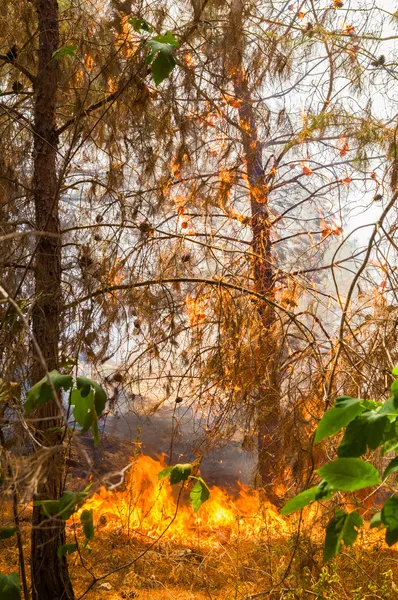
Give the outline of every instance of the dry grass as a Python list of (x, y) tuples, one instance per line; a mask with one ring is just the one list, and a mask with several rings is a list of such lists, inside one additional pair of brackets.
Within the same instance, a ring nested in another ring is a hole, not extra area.
[[(84, 594), (92, 581), (92, 572), (97, 579), (129, 563), (127, 567), (97, 582), (85, 596), (89, 600), (130, 600), (134, 598), (150, 600), (240, 600), (265, 590), (270, 590), (262, 597), (272, 600), (296, 600), (316, 598), (320, 600), (391, 600), (398, 597), (398, 553), (384, 545), (381, 534), (373, 532), (364, 532), (355, 546), (325, 567), (322, 563), (322, 540), (319, 531), (312, 530), (312, 537), (303, 532), (297, 545), (295, 535), (290, 538), (274, 536), (266, 539), (235, 539), (221, 543), (216, 547), (206, 547), (200, 540), (192, 540), (191, 547), (184, 547), (162, 540), (149, 549), (148, 542), (139, 537), (128, 538), (120, 529), (110, 531), (98, 524), (95, 537), (91, 544), (91, 551), (82, 549), (81, 556), (75, 554), (68, 558), (77, 598)], [(19, 568), (15, 538), (0, 542), (0, 572), (8, 573)], [(29, 511), (27, 509), (23, 523), (26, 556), (29, 557)], [(1, 526), (9, 525), (9, 506), (4, 504), (2, 508)], [(73, 541), (74, 523), (68, 523), (68, 541)], [(281, 581), (291, 558), (294, 547), (295, 551), (289, 574)], [(76, 533), (80, 538), (80, 528), (76, 524)], [(135, 559), (147, 549), (140, 559)]]

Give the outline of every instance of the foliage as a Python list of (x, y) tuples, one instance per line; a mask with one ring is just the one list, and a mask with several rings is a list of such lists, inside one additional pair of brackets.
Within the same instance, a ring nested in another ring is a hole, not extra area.
[[(391, 397), (384, 403), (353, 398), (345, 396), (337, 398), (335, 406), (326, 412), (319, 423), (315, 436), (317, 442), (344, 430), (344, 434), (337, 449), (338, 458), (322, 466), (317, 472), (324, 480), (318, 486), (304, 491), (286, 503), (281, 512), (286, 515), (303, 508), (313, 502), (329, 498), (337, 492), (353, 491), (379, 485), (381, 481), (378, 470), (373, 464), (358, 457), (366, 454), (368, 450), (381, 449), (383, 455), (397, 448), (398, 444), (397, 420), (398, 416), (398, 378), (391, 383)], [(327, 526), (324, 551), (324, 561), (328, 561), (339, 553), (343, 542), (347, 546), (353, 545), (357, 536), (358, 529), (362, 524), (362, 520), (356, 510), (348, 514), (338, 509)], [(376, 513), (371, 520), (371, 527), (386, 528), (385, 540), (390, 547), (398, 541), (398, 499), (393, 494), (384, 504), (380, 512)], [(383, 474), (383, 481), (398, 470), (398, 456), (391, 459)], [(325, 481), (328, 490), (327, 495), (321, 496), (318, 491)], [(392, 372), (394, 376), (398, 376), (398, 369), (394, 368)]]
[(69, 399), (69, 404), (74, 407), (73, 413), (76, 423), (80, 425), (82, 433), (86, 433), (91, 426), (95, 447), (100, 442), (99, 438), (98, 419), (104, 411), (107, 399), (106, 393), (100, 385), (91, 379), (83, 376), (77, 376), (74, 388), (73, 385), (73, 379), (71, 375), (62, 375), (56, 370), (54, 370), (32, 387), (27, 393), (24, 405), (25, 412), (28, 417), (31, 414), (32, 410), (38, 406), (43, 405), (53, 399), (53, 387), (56, 393), (62, 389), (66, 391), (70, 390)]
[(3, 600), (20, 600), (20, 585), (18, 573), (14, 572), (9, 575), (5, 575), (0, 573), (0, 598)]
[(190, 501), (195, 513), (197, 512), (204, 502), (206, 502), (210, 497), (210, 491), (204, 480), (200, 477), (195, 476), (191, 474), (194, 468), (194, 465), (188, 463), (186, 464), (175, 464), (177, 465), (167, 467), (158, 474), (158, 478), (161, 479), (169, 477), (170, 483), (172, 485), (189, 480), (190, 479), (196, 481), (190, 492)]

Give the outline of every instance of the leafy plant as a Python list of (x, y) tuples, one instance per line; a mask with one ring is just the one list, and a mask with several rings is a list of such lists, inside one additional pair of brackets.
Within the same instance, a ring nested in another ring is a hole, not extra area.
[[(178, 47), (178, 42), (174, 35), (169, 30), (164, 34), (157, 35), (146, 41), (146, 46), (150, 51), (145, 63), (151, 66), (152, 77), (157, 86), (170, 75), (176, 64), (173, 54), (174, 50)], [(143, 32), (147, 34), (151, 34), (153, 30), (144, 18), (130, 17), (129, 22), (137, 33)]]
[(70, 391), (69, 400), (69, 405), (74, 407), (73, 411), (73, 415), (76, 422), (81, 428), (82, 433), (87, 432), (91, 426), (95, 447), (99, 442), (99, 437), (98, 420), (106, 406), (107, 396), (103, 388), (96, 382), (89, 378), (81, 376), (76, 376), (76, 381), (74, 386), (72, 376), (60, 374), (57, 370), (53, 370), (45, 377), (33, 386), (27, 393), (24, 405), (25, 414), (29, 416), (34, 408), (45, 404), (53, 398), (53, 387), (57, 393), (62, 389), (65, 391)]
[[(370, 401), (344, 396), (337, 398), (334, 407), (326, 412), (319, 423), (315, 435), (315, 442), (319, 442), (344, 430), (344, 435), (337, 449), (338, 458), (321, 467), (317, 472), (322, 479), (319, 485), (302, 492), (287, 502), (281, 512), (286, 515), (303, 508), (313, 502), (328, 499), (337, 492), (353, 491), (381, 484), (381, 480), (378, 470), (373, 464), (360, 458), (370, 450), (381, 448), (382, 456), (393, 450), (397, 456), (390, 461), (383, 474), (382, 480), (398, 471), (398, 378), (394, 380), (391, 386), (391, 397), (385, 402)], [(341, 549), (343, 541), (345, 545), (352, 545), (355, 541), (363, 520), (356, 511), (349, 513), (338, 509), (327, 526), (324, 550), (324, 558), (325, 562), (337, 555)], [(390, 547), (398, 541), (398, 498), (392, 495), (385, 503), (380, 511), (372, 517), (370, 528), (378, 527), (386, 529), (385, 540)], [(398, 368), (393, 368), (392, 374), (398, 377)]]
[(190, 501), (194, 511), (197, 512), (204, 502), (208, 500), (210, 496), (210, 491), (204, 480), (200, 477), (195, 476), (191, 474), (193, 470), (193, 465), (189, 463), (184, 464), (175, 464), (177, 465), (167, 467), (158, 474), (158, 478), (161, 479), (168, 477), (172, 486), (173, 485), (190, 479), (196, 481), (190, 493)]
[(5, 575), (0, 573), (0, 598), (3, 600), (20, 600), (20, 583), (18, 573), (14, 572), (9, 575)]

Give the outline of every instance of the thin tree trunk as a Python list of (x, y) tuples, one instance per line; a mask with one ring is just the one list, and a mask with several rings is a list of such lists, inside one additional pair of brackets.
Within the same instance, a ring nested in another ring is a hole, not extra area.
[[(56, 130), (57, 60), (53, 60), (53, 53), (58, 49), (59, 40), (57, 0), (36, 0), (39, 34), (39, 56), (38, 71), (35, 87), (34, 122), (34, 193), (36, 228), (51, 235), (39, 238), (36, 249), (35, 276), (35, 306), (33, 312), (33, 332), (43, 354), (48, 371), (57, 368), (60, 331), (61, 275), (61, 246), (58, 199), (57, 167), (56, 163), (58, 142)], [(65, 557), (57, 558), (57, 547), (65, 543), (65, 523), (54, 519), (48, 520), (41, 513), (39, 507), (33, 507), (31, 569), (33, 600), (70, 600), (74, 598)], [(54, 427), (61, 425), (60, 404), (54, 399), (36, 411), (35, 416), (44, 419), (38, 422), (36, 434), (42, 444), (49, 448), (45, 454), (36, 499), (58, 499), (62, 492), (64, 468), (64, 454), (60, 441), (60, 433), (54, 433)], [(36, 358), (32, 374), (36, 382), (45, 374), (43, 365)]]
[[(244, 41), (243, 22), (244, 0), (232, 0), (228, 41), (231, 46), (230, 63), (229, 68), (233, 75), (234, 93), (237, 101), (242, 142), (247, 171), (247, 180), (250, 197), (253, 259), (253, 274), (257, 292), (270, 299), (274, 299), (274, 273), (272, 253), (270, 217), (268, 203), (268, 186), (265, 180), (263, 159), (263, 147), (258, 135), (258, 130), (249, 85), (244, 66)], [(266, 487), (269, 498), (276, 503), (281, 503), (274, 490), (281, 459), (281, 441), (280, 428), (281, 420), (280, 397), (280, 384), (278, 366), (279, 349), (275, 343), (273, 333), (276, 317), (275, 310), (263, 301), (258, 308), (263, 326), (263, 334), (266, 338), (267, 377), (256, 392), (258, 439), (258, 471), (262, 484)]]

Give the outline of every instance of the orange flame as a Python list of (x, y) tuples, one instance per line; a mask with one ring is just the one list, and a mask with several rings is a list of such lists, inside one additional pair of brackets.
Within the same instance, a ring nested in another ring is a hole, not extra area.
[[(273, 534), (278, 536), (290, 532), (290, 526), (269, 502), (260, 499), (258, 492), (250, 490), (241, 484), (238, 496), (234, 499), (218, 486), (210, 487), (210, 499), (202, 505), (198, 513), (194, 513), (188, 501), (188, 491), (183, 491), (179, 502), (177, 501), (180, 485), (171, 486), (167, 480), (158, 481), (158, 474), (164, 467), (163, 462), (143, 455), (133, 462), (122, 490), (109, 491), (103, 488), (86, 502), (84, 509), (93, 509), (95, 521), (100, 529), (118, 529), (128, 535), (138, 535), (142, 538), (155, 539), (163, 533), (164, 538), (182, 544), (192, 544), (193, 539), (207, 546), (218, 546), (238, 536), (246, 538), (260, 537), (266, 531), (268, 536)], [(190, 486), (189, 482), (184, 486), (188, 490)]]

